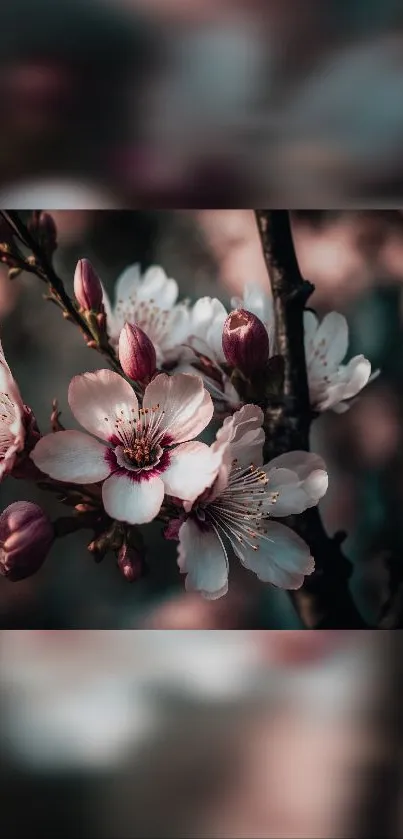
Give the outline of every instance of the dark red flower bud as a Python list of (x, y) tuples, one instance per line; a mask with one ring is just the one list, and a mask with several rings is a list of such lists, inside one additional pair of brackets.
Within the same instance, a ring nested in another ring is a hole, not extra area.
[(224, 323), (222, 339), (222, 346), (227, 361), (229, 365), (240, 370), (245, 375), (249, 377), (262, 369), (266, 366), (269, 354), (269, 340), (267, 331), (261, 320), (255, 315), (243, 309), (238, 309), (231, 312)]
[(145, 384), (149, 382), (153, 376), (156, 370), (156, 352), (153, 344), (146, 334), (137, 326), (126, 323), (120, 334), (119, 343), (119, 358), (123, 371), (131, 379)]
[(12, 581), (18, 581), (26, 578), (38, 571), (45, 559), (55, 537), (53, 525), (39, 506), (31, 502), (19, 501), (8, 506), (0, 516), (0, 574), (7, 577)]
[(100, 280), (89, 260), (85, 259), (81, 259), (77, 264), (74, 279), (74, 290), (76, 298), (81, 309), (85, 311), (92, 311), (97, 313), (103, 310), (103, 293)]

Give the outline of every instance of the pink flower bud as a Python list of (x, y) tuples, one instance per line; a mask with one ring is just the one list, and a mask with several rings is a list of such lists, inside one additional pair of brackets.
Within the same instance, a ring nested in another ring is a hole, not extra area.
[(78, 260), (74, 278), (74, 290), (76, 298), (81, 309), (88, 311), (100, 312), (103, 308), (103, 292), (100, 280), (89, 260), (85, 259)]
[(129, 582), (133, 582), (141, 578), (144, 574), (145, 570), (144, 559), (141, 553), (137, 550), (124, 544), (121, 548), (118, 555), (118, 566), (125, 579)]
[(55, 536), (53, 525), (39, 506), (31, 502), (19, 501), (8, 506), (0, 516), (0, 574), (13, 581), (19, 581), (32, 575), (41, 567), (51, 546)]
[(228, 364), (238, 369), (247, 376), (252, 375), (266, 366), (269, 354), (269, 340), (267, 331), (264, 325), (257, 316), (243, 309), (239, 309), (231, 312), (224, 323), (222, 339), (222, 346)]
[(153, 344), (146, 334), (137, 326), (126, 323), (120, 334), (119, 341), (119, 359), (124, 372), (131, 380), (143, 383), (149, 383), (156, 370), (156, 352)]

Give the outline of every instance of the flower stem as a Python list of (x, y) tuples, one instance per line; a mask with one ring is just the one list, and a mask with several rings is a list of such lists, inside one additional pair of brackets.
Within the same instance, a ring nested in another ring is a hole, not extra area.
[[(256, 218), (272, 290), (275, 316), (277, 350), (284, 358), (284, 383), (282, 397), (268, 406), (265, 413), (266, 442), (265, 447), (265, 461), (291, 450), (309, 450), (309, 437), (312, 415), (310, 404), (304, 346), (304, 334), (303, 313), (306, 302), (315, 287), (302, 277), (295, 252), (289, 212), (281, 210), (257, 210)], [(348, 582), (353, 567), (341, 550), (341, 540), (337, 535), (332, 538), (327, 535), (318, 508), (314, 507), (299, 516), (291, 517), (287, 521), (308, 544), (315, 560), (315, 572), (306, 578), (303, 588), (292, 594), (293, 602), (306, 628), (337, 629), (368, 628), (357, 609), (350, 591)]]

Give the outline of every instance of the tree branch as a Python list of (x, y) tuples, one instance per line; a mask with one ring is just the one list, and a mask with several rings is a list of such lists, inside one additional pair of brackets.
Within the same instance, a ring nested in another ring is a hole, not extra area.
[[(294, 247), (289, 212), (280, 210), (257, 210), (256, 217), (266, 264), (272, 289), (276, 327), (276, 351), (283, 356), (285, 369), (283, 395), (276, 403), (271, 402), (265, 412), (265, 428), (266, 432), (265, 461), (291, 450), (309, 450), (309, 436), (312, 417), (309, 395), (304, 345), (303, 311), (307, 300), (314, 289), (311, 283), (304, 280), (300, 272)], [(306, 578), (303, 588), (292, 594), (293, 601), (302, 620), (307, 628), (368, 628), (357, 610), (351, 595), (348, 582), (353, 567), (341, 550), (342, 536), (328, 537), (317, 506), (298, 516), (289, 518), (287, 522), (309, 545), (316, 564), (315, 572)]]
[[(29, 270), (37, 275), (46, 283), (64, 311), (71, 321), (75, 323), (89, 340), (93, 342), (94, 337), (88, 325), (77, 309), (64, 287), (63, 282), (54, 269), (51, 260), (44, 251), (19, 216), (18, 212), (12, 211), (0, 211), (0, 214), (18, 240), (35, 256), (35, 265), (25, 265), (23, 270)], [(111, 345), (103, 346), (99, 345), (95, 348), (107, 357), (113, 369), (122, 374), (121, 366)]]

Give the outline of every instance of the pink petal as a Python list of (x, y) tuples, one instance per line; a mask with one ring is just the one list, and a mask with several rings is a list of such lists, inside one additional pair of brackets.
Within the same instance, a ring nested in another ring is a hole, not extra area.
[(226, 553), (216, 533), (213, 529), (200, 528), (192, 518), (182, 525), (179, 532), (178, 565), (181, 572), (187, 574), (185, 585), (187, 590), (198, 590), (206, 599), (217, 599), (227, 593), (228, 587), (228, 562)]
[(79, 431), (63, 431), (48, 435), (40, 439), (30, 456), (37, 467), (43, 472), (56, 480), (77, 483), (94, 483), (105, 479), (110, 473), (111, 469), (106, 460), (107, 448), (95, 439)]
[(112, 371), (104, 369), (91, 373), (87, 373), (73, 377), (69, 388), (68, 399), (71, 410), (78, 422), (89, 432), (105, 440), (109, 440), (113, 437), (115, 423), (118, 418), (128, 421), (138, 417), (138, 400), (130, 384), (118, 374)]
[(12, 471), (16, 458), (17, 453), (21, 447), (15, 443), (11, 443), (9, 448), (6, 452), (4, 456), (0, 461), (0, 482), (4, 476), (8, 474)]
[(16, 409), (21, 409), (23, 404), (20, 392), (17, 384), (6, 361), (2, 346), (0, 341), (0, 393), (7, 394), (10, 400), (15, 403)]
[(215, 479), (221, 463), (221, 456), (204, 443), (198, 442), (188, 442), (180, 445), (170, 452), (170, 465), (161, 475), (165, 488), (166, 493), (189, 502), (195, 500), (207, 487), (211, 486)]
[(160, 477), (144, 478), (137, 481), (123, 473), (117, 473), (110, 476), (103, 486), (102, 491), (105, 510), (114, 519), (132, 524), (142, 524), (152, 521), (159, 513), (164, 497), (164, 485)]
[(214, 408), (213, 403), (199, 376), (179, 373), (171, 376), (160, 374), (147, 386), (142, 407), (150, 409), (158, 405), (164, 414), (159, 427), (166, 430), (173, 443), (181, 443), (195, 438), (208, 424), (213, 416)]

